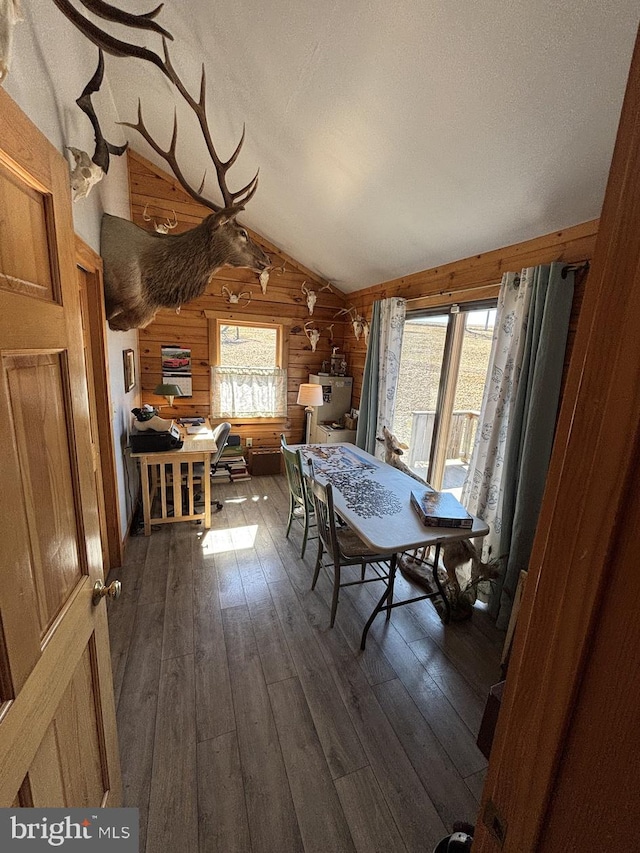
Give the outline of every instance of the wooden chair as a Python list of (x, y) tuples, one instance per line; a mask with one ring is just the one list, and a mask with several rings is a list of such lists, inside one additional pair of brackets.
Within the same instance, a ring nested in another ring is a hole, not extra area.
[[(340, 587), (383, 580), (389, 582), (389, 565), (392, 555), (378, 554), (370, 550), (349, 526), (337, 527), (335, 517), (331, 483), (324, 485), (305, 474), (307, 488), (312, 497), (315, 512), (318, 535), (318, 554), (311, 588), (314, 589), (323, 563), (323, 555), (326, 551), (331, 563), (324, 566), (330, 570), (333, 566), (333, 591), (330, 624), (330, 628), (334, 625), (338, 602)], [(361, 567), (360, 579), (356, 580), (341, 582), (341, 567), (357, 565)], [(373, 569), (373, 576), (366, 578), (366, 569), (368, 565)], [(392, 589), (386, 603), (392, 604)]]
[(287, 446), (285, 435), (281, 434), (281, 451), (284, 458), (287, 481), (290, 494), (290, 501), (288, 522), (286, 535), (288, 539), (294, 519), (303, 526), (303, 536), (301, 552), (301, 557), (304, 557), (310, 529), (314, 524), (314, 513), (313, 504), (307, 492), (305, 482), (300, 451), (294, 451)]

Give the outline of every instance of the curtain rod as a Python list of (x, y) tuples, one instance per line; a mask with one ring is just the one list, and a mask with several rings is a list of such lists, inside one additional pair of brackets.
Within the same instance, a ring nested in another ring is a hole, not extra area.
[[(457, 292), (465, 293), (471, 293), (478, 290), (485, 290), (490, 287), (500, 285), (500, 281), (456, 289), (448, 288), (429, 294), (416, 297), (408, 298), (407, 303), (415, 301), (434, 298), (449, 295), (453, 295)], [(588, 271), (590, 268), (590, 260), (584, 259), (565, 265), (561, 271), (561, 277), (565, 280), (569, 271)]]
[(479, 290), (486, 290), (489, 288), (500, 286), (500, 281), (490, 283), (455, 289), (447, 288), (443, 290), (428, 294), (416, 297), (407, 298), (406, 302), (408, 303), (421, 300), (434, 298), (447, 295), (453, 295), (457, 293), (467, 294)]
[(584, 259), (564, 266), (561, 271), (561, 278), (566, 279), (569, 271), (579, 272), (580, 271), (588, 271), (590, 268), (590, 263), (588, 259)]

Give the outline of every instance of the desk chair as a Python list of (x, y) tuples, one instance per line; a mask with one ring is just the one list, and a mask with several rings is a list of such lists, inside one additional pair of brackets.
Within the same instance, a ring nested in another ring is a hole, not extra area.
[[(221, 459), (222, 453), (228, 442), (228, 439), (231, 428), (231, 424), (227, 422), (222, 422), (213, 429), (212, 435), (217, 447), (216, 453), (212, 455), (210, 469), (208, 476), (214, 473)], [(202, 463), (197, 463), (194, 467), (194, 482), (201, 482), (201, 478), (205, 474)], [(223, 505), (220, 501), (215, 501), (216, 510), (221, 510)], [(194, 500), (200, 499), (200, 495), (195, 495)]]
[[(228, 439), (231, 428), (231, 424), (227, 422), (222, 422), (213, 429), (213, 437), (216, 443), (217, 448), (216, 452), (211, 459), (211, 467), (209, 476), (215, 472), (221, 458), (222, 453), (228, 442)], [(220, 501), (215, 501), (216, 510), (221, 510), (223, 505)]]
[(295, 451), (288, 448), (285, 436), (281, 433), (281, 451), (284, 458), (287, 481), (290, 494), (290, 501), (288, 522), (286, 536), (288, 538), (294, 518), (303, 526), (303, 536), (301, 554), (302, 559), (304, 556), (310, 528), (315, 524), (312, 520), (314, 513), (313, 503), (306, 489), (302, 460), (300, 450)]
[[(331, 564), (323, 564), (323, 553), (326, 552), (333, 566), (334, 575), (330, 627), (334, 626), (340, 587), (383, 580), (389, 582), (389, 563), (393, 556), (378, 554), (371, 551), (349, 526), (336, 528), (332, 488), (330, 483), (324, 485), (305, 474), (307, 489), (312, 496), (315, 512), (318, 535), (318, 554), (311, 588), (315, 589), (321, 566), (331, 569)], [(343, 566), (359, 565), (361, 569), (360, 580), (341, 582), (341, 570)], [(366, 568), (369, 564), (373, 570), (375, 576), (366, 578)], [(393, 592), (391, 588), (387, 600), (390, 604)]]

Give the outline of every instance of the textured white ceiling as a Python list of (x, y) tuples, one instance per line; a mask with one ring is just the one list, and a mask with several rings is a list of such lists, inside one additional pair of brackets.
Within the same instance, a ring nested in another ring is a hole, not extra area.
[[(158, 18), (176, 38), (170, 47), (173, 63), (194, 94), (198, 91), (200, 63), (207, 68), (209, 122), (223, 154), (228, 155), (246, 123), (246, 143), (229, 181), (238, 188), (260, 167), (260, 187), (241, 218), (246, 224), (343, 290), (350, 291), (596, 218), (600, 212), (638, 19), (638, 0), (349, 0), (298, 2), (285, 0), (167, 0)], [(145, 119), (159, 141), (169, 143), (174, 103), (178, 103), (180, 163), (196, 187), (208, 165), (198, 127), (160, 71), (150, 64), (107, 57), (107, 71), (120, 119), (133, 121), (140, 96)], [(128, 133), (132, 148), (163, 165), (134, 131)], [(218, 200), (213, 170), (208, 166), (206, 192)], [(159, 39), (144, 33), (137, 40), (161, 53)], [(153, 4), (135, 0), (127, 9), (144, 12)]]

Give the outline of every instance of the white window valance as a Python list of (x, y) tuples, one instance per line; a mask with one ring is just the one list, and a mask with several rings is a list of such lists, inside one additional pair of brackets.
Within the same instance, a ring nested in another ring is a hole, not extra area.
[(212, 367), (212, 413), (214, 418), (252, 418), (265, 417), (270, 418), (287, 417), (287, 370), (282, 368), (231, 367)]

